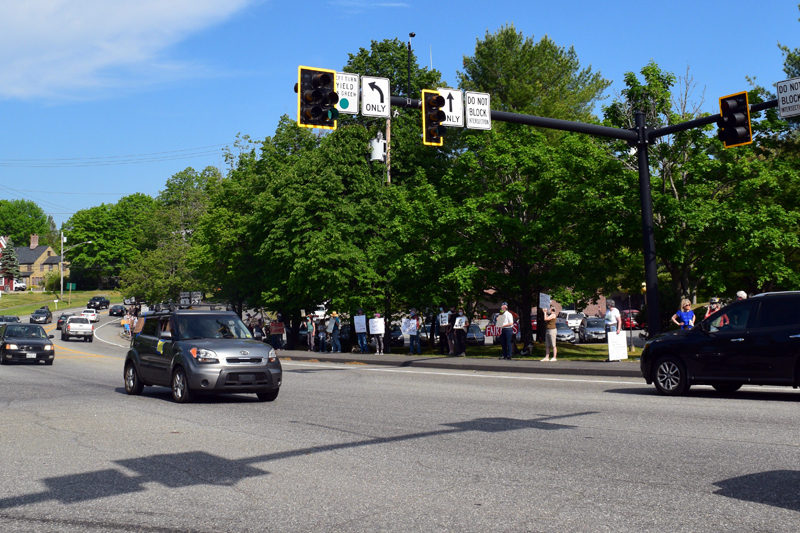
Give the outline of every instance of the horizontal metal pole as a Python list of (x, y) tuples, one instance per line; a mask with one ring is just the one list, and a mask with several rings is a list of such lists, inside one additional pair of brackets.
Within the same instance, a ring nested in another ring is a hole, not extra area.
[[(659, 137), (710, 124), (715, 124), (720, 117), (719, 113), (674, 125), (649, 131), (648, 134), (648, 140), (652, 140)], [(750, 106), (750, 112), (753, 113), (767, 109), (777, 107), (777, 100), (770, 101), (756, 104)]]
[[(515, 123), (579, 133), (583, 133), (624, 140), (637, 141), (638, 135), (634, 131), (590, 124), (535, 116), (493, 110), (490, 117), (494, 121)], [(391, 101), (392, 106), (408, 108), (421, 108), (421, 100), (392, 96)]]

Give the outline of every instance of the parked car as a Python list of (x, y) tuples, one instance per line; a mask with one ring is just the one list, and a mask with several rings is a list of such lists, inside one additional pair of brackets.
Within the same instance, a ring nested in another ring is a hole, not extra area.
[(580, 326), (581, 322), (586, 316), (582, 313), (569, 313), (566, 317), (566, 323), (573, 331), (577, 332)]
[(71, 316), (67, 321), (62, 329), (61, 340), (66, 341), (73, 337), (77, 337), (89, 342), (93, 342), (94, 332), (94, 328), (89, 319), (82, 316)]
[(8, 323), (1, 323), (0, 328), (0, 364), (7, 364), (13, 362), (43, 362), (47, 365), (52, 365), (54, 360), (54, 347), (51, 341), (53, 335), (48, 336), (41, 326), (32, 324)]
[(15, 292), (16, 291), (26, 291), (27, 289), (27, 285), (24, 281), (18, 280), (14, 280), (14, 284), (13, 282)]
[(108, 308), (110, 304), (110, 300), (104, 295), (99, 295), (91, 298), (87, 304), (87, 308), (97, 309)]
[[(436, 331), (431, 324), (427, 324), (422, 326), (419, 332), (420, 343), (423, 348), (430, 346), (428, 337), (431, 331)], [(439, 340), (438, 335), (433, 335), (432, 342), (433, 340), (433, 346), (438, 346), (438, 342)]]
[(580, 342), (588, 342), (598, 340), (605, 341), (606, 337), (605, 328), (605, 323), (604, 319), (593, 317), (586, 317), (581, 322), (578, 333)]
[(34, 311), (31, 315), (29, 321), (31, 323), (43, 324), (51, 323), (53, 318), (51, 312), (47, 306), (43, 306), (43, 307)]
[(17, 323), (21, 322), (20, 318), (17, 316), (6, 315), (4, 316), (0, 316), (0, 323), (2, 322), (13, 323)]
[(81, 316), (87, 318), (92, 322), (98, 322), (99, 320), (99, 316), (96, 310), (94, 309), (85, 309), (85, 310), (81, 312)]
[(73, 313), (62, 313), (59, 317), (57, 321), (57, 328), (58, 330), (62, 330), (63, 325), (64, 325), (69, 317), (75, 316), (75, 314)]
[(574, 343), (576, 340), (576, 335), (574, 331), (568, 326), (566, 322), (556, 322), (556, 340), (559, 342), (570, 342)]
[(748, 299), (734, 302), (688, 330), (678, 330), (660, 335), (646, 343), (640, 361), (641, 373), (648, 384), (653, 384), (660, 394), (675, 396), (684, 394), (694, 385), (710, 385), (722, 393), (734, 393), (745, 383), (753, 385), (781, 385), (797, 387), (800, 383), (800, 292), (762, 293)]
[(638, 319), (639, 310), (622, 310), (621, 313), (622, 327), (625, 329), (637, 329), (640, 327)]
[(274, 347), (253, 338), (239, 316), (235, 312), (178, 309), (152, 313), (143, 318), (144, 322), (141, 332), (133, 338), (125, 359), (123, 376), (125, 389), (129, 395), (140, 395), (145, 385), (166, 386), (171, 388), (173, 400), (180, 403), (191, 402), (197, 392), (220, 393), (255, 393), (261, 401), (273, 401), (277, 399), (282, 381), (282, 368)]
[(472, 323), (469, 327), (467, 331), (466, 341), (468, 346), (470, 345), (477, 346), (481, 346), (485, 344), (485, 337), (478, 324)]
[(127, 310), (126, 309), (123, 305), (116, 304), (109, 309), (109, 316), (125, 316)]

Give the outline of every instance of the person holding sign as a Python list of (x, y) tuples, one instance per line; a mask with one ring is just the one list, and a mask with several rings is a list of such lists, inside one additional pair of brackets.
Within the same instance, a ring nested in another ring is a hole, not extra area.
[(553, 355), (552, 361), (557, 361), (557, 342), (556, 344), (557, 330), (556, 321), (558, 316), (554, 307), (551, 306), (549, 310), (544, 312), (544, 319), (546, 323), (545, 347), (546, 355), (541, 361), (550, 361), (549, 353), (552, 346)]
[(403, 332), (408, 334), (410, 339), (409, 348), (409, 355), (413, 355), (415, 347), (418, 355), (421, 355), (421, 346), (419, 337), (419, 333), (421, 325), (421, 321), (415, 309), (410, 309), (410, 319), (404, 319)]
[(383, 355), (384, 351), (384, 344), (385, 324), (384, 320), (380, 317), (380, 313), (375, 313), (374, 318), (370, 319), (369, 324), (370, 333), (373, 337), (376, 343), (376, 353), (379, 355)]
[(513, 317), (508, 310), (508, 304), (504, 302), (501, 306), (501, 313), (497, 315), (496, 326), (501, 332), (500, 339), (501, 337), (502, 355), (501, 360), (512, 360), (512, 349), (511, 347), (513, 331)]
[(469, 326), (469, 322), (464, 312), (463, 308), (459, 308), (453, 327), (455, 338), (455, 354), (460, 357), (466, 357), (467, 339), (467, 331)]
[(331, 316), (328, 329), (331, 335), (332, 343), (332, 347), (331, 349), (333, 353), (341, 353), (341, 345), (339, 340), (340, 324), (337, 311), (333, 311), (330, 316)]
[(315, 334), (314, 315), (309, 314), (307, 318), (307, 339), (309, 348), (308, 351), (313, 352), (315, 343)]
[(440, 348), (440, 353), (443, 355), (447, 355), (449, 351), (449, 343), (447, 334), (449, 326), (450, 313), (445, 311), (443, 306), (440, 306), (439, 310), (440, 312), (437, 318), (437, 322)]
[(367, 339), (367, 321), (362, 308), (357, 309), (357, 314), (354, 318), (354, 327), (358, 339), (358, 343), (361, 353), (369, 353), (369, 349)]

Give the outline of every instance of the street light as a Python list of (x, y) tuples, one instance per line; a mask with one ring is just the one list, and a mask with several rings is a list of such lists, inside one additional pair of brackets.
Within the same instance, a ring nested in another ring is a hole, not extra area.
[(70, 247), (65, 250), (64, 247), (65, 238), (62, 231), (60, 235), (61, 246), (60, 261), (60, 299), (63, 299), (63, 283), (64, 261), (64, 252), (71, 250), (81, 245), (85, 244), (89, 244), (94, 241), (86, 241), (75, 245)]

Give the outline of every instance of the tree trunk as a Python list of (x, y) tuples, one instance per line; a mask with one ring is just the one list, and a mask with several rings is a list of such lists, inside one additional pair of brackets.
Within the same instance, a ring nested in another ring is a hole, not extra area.
[(388, 291), (384, 294), (386, 295), (385, 302), (385, 320), (386, 324), (384, 336), (384, 353), (391, 353), (391, 327), (392, 305), (390, 293)]

